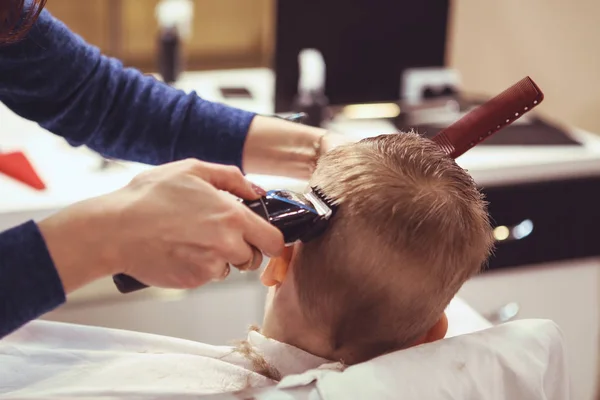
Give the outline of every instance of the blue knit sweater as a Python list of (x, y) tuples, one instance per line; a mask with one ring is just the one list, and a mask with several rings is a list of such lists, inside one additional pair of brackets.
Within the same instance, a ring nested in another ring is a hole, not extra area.
[[(195, 94), (185, 94), (135, 70), (125, 68), (117, 60), (102, 56), (98, 49), (87, 44), (48, 12), (44, 11), (26, 39), (16, 44), (0, 48), (0, 101), (22, 117), (36, 122), (46, 129), (65, 138), (72, 146), (85, 145), (107, 156), (157, 165), (175, 160), (192, 157), (208, 161), (241, 166), (241, 157), (246, 135), (254, 114), (202, 100)], [(65, 302), (65, 295), (61, 282), (43, 239), (35, 223), (31, 221), (0, 234), (0, 338)]]

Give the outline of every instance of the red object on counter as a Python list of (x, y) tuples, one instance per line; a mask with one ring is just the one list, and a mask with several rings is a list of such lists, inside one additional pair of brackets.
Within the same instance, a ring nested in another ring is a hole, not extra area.
[(42, 190), (46, 189), (46, 186), (37, 173), (23, 152), (11, 152), (9, 153), (0, 154), (0, 173), (6, 174), (10, 177), (19, 181), (38, 190)]

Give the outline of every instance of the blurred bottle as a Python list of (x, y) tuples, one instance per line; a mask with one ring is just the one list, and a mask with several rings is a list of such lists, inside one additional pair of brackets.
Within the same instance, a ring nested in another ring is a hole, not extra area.
[(159, 30), (157, 62), (158, 72), (162, 77), (163, 81), (169, 84), (175, 83), (184, 68), (184, 64), (182, 42), (191, 36), (191, 29), (194, 9), (193, 0), (160, 0), (155, 11), (159, 26)]
[(299, 54), (299, 76), (298, 91), (293, 106), (294, 111), (307, 114), (303, 123), (311, 126), (320, 127), (328, 117), (327, 109), (329, 102), (325, 94), (325, 90), (326, 68), (324, 59), (322, 55), (318, 50), (312, 49), (304, 49)]

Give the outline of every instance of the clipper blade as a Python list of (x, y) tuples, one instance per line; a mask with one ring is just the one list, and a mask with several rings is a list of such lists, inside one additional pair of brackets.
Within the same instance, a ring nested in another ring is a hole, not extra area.
[(310, 191), (306, 195), (316, 208), (318, 213), (323, 216), (327, 219), (331, 217), (335, 212), (337, 210), (337, 206), (334, 201), (323, 192), (320, 188), (316, 186), (312, 186)]
[(432, 138), (451, 158), (456, 159), (470, 149), (512, 123), (541, 103), (545, 97), (542, 92), (530, 77), (526, 77), (503, 92), (472, 111), (459, 120), (443, 130)]

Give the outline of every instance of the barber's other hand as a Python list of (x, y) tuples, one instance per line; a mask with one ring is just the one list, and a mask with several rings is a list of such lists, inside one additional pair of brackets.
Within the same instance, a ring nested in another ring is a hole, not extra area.
[(231, 194), (247, 199), (260, 198), (259, 190), (247, 181), (238, 168), (206, 163), (194, 160), (186, 160), (157, 167), (140, 175), (124, 188), (113, 193), (79, 203), (39, 223), (42, 232), (67, 292), (106, 275), (125, 273), (150, 286), (176, 288), (194, 288), (210, 281), (224, 279), (229, 271), (228, 263), (235, 265), (245, 265), (250, 269), (258, 268), (262, 257), (253, 250), (252, 245), (270, 256), (276, 256), (283, 250), (283, 237), (279, 231), (236, 200)]

